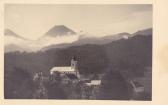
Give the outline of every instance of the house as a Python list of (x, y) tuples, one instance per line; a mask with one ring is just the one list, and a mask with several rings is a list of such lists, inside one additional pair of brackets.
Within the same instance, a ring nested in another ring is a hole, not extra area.
[(58, 72), (62, 75), (63, 74), (73, 74), (77, 77), (80, 78), (80, 76), (78, 68), (78, 62), (76, 58), (77, 57), (73, 57), (71, 60), (71, 65), (70, 66), (66, 66), (54, 67), (50, 70), (50, 74), (53, 75), (54, 75), (54, 73)]
[(90, 82), (84, 83), (88, 86), (99, 86), (101, 84), (101, 80), (91, 80)]
[(144, 76), (142, 77), (137, 77), (133, 79), (133, 80), (138, 82), (144, 86), (144, 91), (147, 93), (151, 94), (152, 90), (152, 68), (150, 67), (145, 68), (146, 70), (144, 72)]
[(133, 91), (138, 94), (139, 93), (144, 92), (144, 86), (139, 83), (140, 82), (134, 81), (130, 81), (131, 84), (133, 88)]

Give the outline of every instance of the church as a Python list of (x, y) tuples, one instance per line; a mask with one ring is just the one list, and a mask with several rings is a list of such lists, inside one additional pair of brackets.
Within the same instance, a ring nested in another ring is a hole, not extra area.
[(70, 66), (66, 66), (54, 67), (50, 70), (50, 74), (52, 75), (56, 72), (58, 72), (62, 74), (73, 74), (77, 77), (80, 78), (80, 76), (78, 68), (78, 62), (76, 58), (77, 57), (73, 57), (71, 60), (71, 65)]
[(95, 76), (88, 77), (88, 78), (84, 76), (79, 73), (78, 62), (76, 58), (77, 57), (73, 57), (71, 60), (71, 62), (70, 66), (63, 66), (53, 67), (50, 71), (50, 75), (54, 75), (56, 73), (60, 73), (64, 79), (62, 80), (66, 81), (65, 83), (66, 83), (68, 82), (67, 81), (72, 80), (75, 81), (73, 80), (78, 80), (83, 81), (84, 85), (89, 86), (99, 86), (101, 83), (101, 79), (99, 78), (90, 78)]

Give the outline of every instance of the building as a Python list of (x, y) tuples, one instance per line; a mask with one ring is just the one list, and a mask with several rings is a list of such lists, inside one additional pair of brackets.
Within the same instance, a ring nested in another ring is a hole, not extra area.
[(87, 86), (99, 86), (101, 83), (101, 77), (97, 74), (93, 75), (90, 79), (91, 80), (85, 83)]
[(130, 81), (131, 84), (133, 88), (133, 91), (136, 93), (140, 93), (144, 92), (144, 86), (139, 83), (140, 82), (134, 81)]
[(90, 82), (84, 83), (88, 86), (100, 86), (101, 82), (101, 80), (91, 80)]
[(59, 72), (61, 74), (73, 74), (77, 77), (80, 78), (80, 76), (78, 68), (78, 62), (76, 58), (77, 57), (73, 57), (71, 60), (71, 65), (70, 66), (66, 66), (54, 67), (50, 70), (50, 74), (53, 75), (55, 74), (53, 73)]

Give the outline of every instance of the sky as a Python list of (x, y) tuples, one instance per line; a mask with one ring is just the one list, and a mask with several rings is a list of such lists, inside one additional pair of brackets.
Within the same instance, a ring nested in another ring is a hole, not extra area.
[(6, 4), (5, 7), (5, 28), (7, 28), (13, 30), (13, 31), (21, 36), (25, 37), (25, 38), (34, 40), (45, 34), (51, 28), (56, 25), (64, 25), (73, 30), (76, 32), (84, 31), (82, 32), (90, 33), (90, 35), (99, 36), (101, 36), (109, 34), (114, 34), (122, 32), (127, 32), (132, 33), (142, 29), (148, 28), (152, 27), (152, 5), (150, 4), (127, 4), (113, 5), (115, 4), (108, 5), (88, 4), (90, 5), (84, 4), (30, 4)]

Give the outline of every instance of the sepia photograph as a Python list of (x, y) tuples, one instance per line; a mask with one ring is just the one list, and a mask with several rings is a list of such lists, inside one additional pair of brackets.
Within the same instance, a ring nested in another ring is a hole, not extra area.
[(5, 4), (4, 7), (4, 82), (4, 99), (23, 99), (64, 100), (114, 100), (145, 101), (152, 101), (152, 57), (153, 21), (153, 4)]

